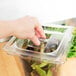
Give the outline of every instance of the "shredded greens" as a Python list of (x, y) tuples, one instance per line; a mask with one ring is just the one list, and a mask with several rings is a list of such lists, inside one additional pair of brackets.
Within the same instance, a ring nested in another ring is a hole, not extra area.
[(73, 39), (72, 37), (70, 48), (67, 56), (68, 58), (72, 57), (76, 57), (76, 28), (74, 28), (73, 35)]
[(45, 31), (46, 30), (51, 31), (49, 30), (53, 31), (62, 32), (63, 33), (66, 29), (67, 28), (62, 28), (50, 27), (45, 26), (43, 27)]

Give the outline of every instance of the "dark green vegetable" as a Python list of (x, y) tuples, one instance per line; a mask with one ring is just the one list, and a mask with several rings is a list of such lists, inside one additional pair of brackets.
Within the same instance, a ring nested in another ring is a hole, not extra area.
[(70, 47), (67, 57), (70, 57), (68, 58), (72, 57), (76, 57), (76, 27), (73, 32), (73, 38), (72, 38)]
[(45, 36), (46, 34), (46, 39), (49, 39), (51, 35), (52, 34), (47, 34), (46, 32)]

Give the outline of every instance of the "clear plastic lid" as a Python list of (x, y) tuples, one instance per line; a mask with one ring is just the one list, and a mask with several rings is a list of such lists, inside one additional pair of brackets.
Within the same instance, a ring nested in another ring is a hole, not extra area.
[(46, 39), (39, 39), (41, 43), (39, 46), (34, 45), (30, 40), (26, 39), (22, 40), (22, 39), (15, 38), (17, 37), (12, 37), (9, 41), (4, 47), (5, 51), (8, 51), (6, 52), (13, 55), (17, 55), (25, 59), (29, 57), (30, 59), (42, 61), (48, 61), (50, 63), (56, 63), (54, 64), (63, 63), (66, 59), (66, 55), (68, 50), (68, 46), (71, 40), (72, 36), (72, 31), (73, 27), (69, 26), (65, 26), (52, 24), (45, 24), (47, 25), (43, 25), (43, 28), (46, 35)]

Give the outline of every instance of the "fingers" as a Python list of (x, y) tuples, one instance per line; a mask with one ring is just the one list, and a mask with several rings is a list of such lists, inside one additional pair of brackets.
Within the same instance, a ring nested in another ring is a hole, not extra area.
[(32, 38), (29, 39), (36, 45), (40, 45), (40, 42), (37, 36), (34, 35)]
[(45, 34), (42, 27), (37, 19), (38, 18), (32, 17), (33, 20), (35, 25), (35, 30), (38, 36), (38, 33), (42, 38), (46, 38)]
[(39, 33), (36, 31), (35, 30), (35, 34), (39, 39), (41, 37)]
[(35, 30), (42, 38), (46, 38), (45, 34), (42, 27), (38, 21), (37, 19), (36, 22)]
[(37, 33), (38, 34), (43, 38), (46, 38), (45, 34), (42, 27), (40, 26), (36, 26), (35, 30)]

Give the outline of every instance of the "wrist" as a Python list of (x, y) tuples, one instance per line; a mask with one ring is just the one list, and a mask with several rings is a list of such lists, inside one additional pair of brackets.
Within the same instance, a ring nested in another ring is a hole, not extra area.
[(14, 28), (15, 23), (12, 19), (12, 21), (7, 21), (8, 27), (11, 35), (13, 35), (15, 29)]

